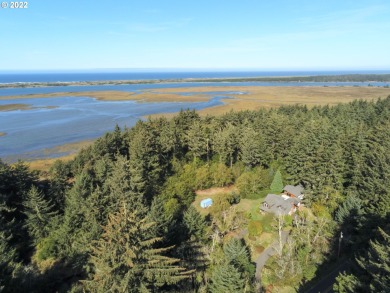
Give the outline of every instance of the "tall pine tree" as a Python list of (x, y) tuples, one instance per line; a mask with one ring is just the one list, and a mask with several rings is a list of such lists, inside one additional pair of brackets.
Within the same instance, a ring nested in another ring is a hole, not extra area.
[(25, 210), (24, 212), (27, 217), (25, 224), (30, 236), (33, 240), (34, 243), (36, 243), (41, 239), (47, 236), (49, 231), (51, 221), (56, 214), (53, 210), (53, 206), (46, 200), (41, 192), (34, 186), (33, 186), (28, 193), (25, 202), (23, 203)]
[(182, 280), (189, 277), (189, 272), (177, 265), (178, 259), (171, 258), (164, 255), (170, 248), (162, 248), (157, 246), (161, 238), (149, 236), (155, 224), (142, 217), (137, 210), (130, 212), (128, 208), (124, 205), (119, 211), (109, 216), (108, 222), (100, 239), (93, 244), (91, 256), (91, 261), (95, 268), (95, 272), (92, 280), (84, 282), (86, 289), (95, 292), (153, 292), (162, 286), (176, 284)]
[(279, 193), (283, 191), (283, 185), (282, 176), (280, 170), (278, 169), (275, 174), (272, 182), (270, 186), (271, 191), (275, 193)]

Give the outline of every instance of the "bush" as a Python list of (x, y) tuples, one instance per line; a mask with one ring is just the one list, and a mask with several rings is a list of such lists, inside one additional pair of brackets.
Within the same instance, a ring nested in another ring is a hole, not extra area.
[(210, 209), (211, 214), (213, 214), (214, 215), (226, 210), (229, 209), (230, 205), (227, 195), (225, 193), (221, 193), (219, 194), (215, 194), (213, 200), (213, 204)]
[(36, 252), (34, 257), (37, 262), (41, 262), (43, 261), (57, 256), (58, 254), (57, 247), (58, 249), (58, 243), (56, 243), (55, 239), (49, 236), (48, 238), (44, 238), (42, 241), (37, 244)]
[(267, 189), (269, 185), (269, 179), (268, 172), (261, 168), (256, 168), (251, 171), (243, 173), (236, 181), (236, 185), (240, 192), (241, 198), (246, 198), (255, 199), (260, 198), (260, 194), (263, 189)]
[(235, 181), (236, 180), (245, 172), (245, 164), (243, 162), (239, 161), (232, 166), (231, 171), (232, 174)]
[(195, 185), (196, 189), (204, 189), (212, 187), (213, 182), (211, 178), (210, 169), (208, 165), (204, 165), (204, 166), (199, 167), (196, 171)]
[(294, 218), (290, 215), (286, 215), (284, 218), (284, 222), (287, 228), (288, 227), (292, 227), (293, 219)]
[(213, 164), (210, 169), (210, 171), (213, 177), (213, 185), (217, 187), (223, 187), (233, 183), (233, 176), (231, 172), (230, 168), (226, 167), (226, 165), (219, 163), (215, 164)]
[(248, 227), (249, 236), (258, 236), (262, 233), (263, 229), (262, 225), (260, 221), (250, 221)]
[(252, 236), (248, 236), (248, 239), (252, 241), (255, 241), (256, 239), (256, 237)]
[(230, 205), (237, 204), (240, 202), (241, 198), (239, 193), (232, 191), (234, 192), (231, 192), (227, 198), (227, 199), (230, 204)]
[(260, 254), (261, 253), (266, 249), (264, 247), (260, 245), (261, 246), (255, 246), (255, 249), (256, 253)]

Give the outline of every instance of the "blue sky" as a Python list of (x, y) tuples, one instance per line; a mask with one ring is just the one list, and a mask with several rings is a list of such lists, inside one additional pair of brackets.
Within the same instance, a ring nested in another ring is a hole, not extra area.
[(390, 69), (390, 0), (332, 0), (288, 1), (243, 0), (239, 1), (201, 0), (192, 1), (154, 0), (133, 1), (129, 0), (101, 1), (97, 0), (29, 0), (27, 9), (0, 9), (0, 70), (47, 70), (113, 68), (240, 69), (275, 70)]

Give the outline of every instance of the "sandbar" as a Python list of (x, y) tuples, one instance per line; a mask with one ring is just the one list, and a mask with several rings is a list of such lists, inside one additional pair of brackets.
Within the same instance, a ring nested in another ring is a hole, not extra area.
[(26, 110), (31, 109), (31, 105), (25, 104), (7, 104), (5, 105), (0, 105), (0, 111), (9, 111), (22, 110)]

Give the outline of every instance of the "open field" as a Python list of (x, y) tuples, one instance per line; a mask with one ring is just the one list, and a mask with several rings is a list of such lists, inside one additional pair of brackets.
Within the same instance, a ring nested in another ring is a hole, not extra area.
[(52, 154), (59, 154), (63, 153), (64, 155), (60, 157), (43, 159), (33, 160), (27, 162), (30, 168), (31, 169), (36, 170), (45, 171), (49, 170), (52, 165), (59, 159), (64, 161), (68, 161), (74, 158), (80, 150), (89, 146), (95, 141), (93, 140), (87, 140), (85, 141), (81, 141), (79, 142), (66, 144), (59, 146), (47, 149), (44, 151), (46, 155), (50, 156)]
[(74, 157), (78, 154), (74, 153), (69, 155), (60, 157), (61, 158), (53, 158), (34, 160), (32, 161), (27, 163), (29, 167), (31, 170), (48, 171), (55, 162), (60, 159), (60, 160), (65, 162), (74, 159)]
[(197, 209), (200, 214), (204, 216), (210, 213), (212, 207), (208, 208), (202, 208), (200, 207), (200, 203), (203, 199), (210, 198), (215, 202), (216, 202), (216, 197), (221, 196), (226, 196), (232, 192), (237, 191), (235, 187), (232, 184), (232, 186), (216, 188), (211, 188), (203, 190), (200, 190), (196, 191), (196, 197), (192, 205)]

